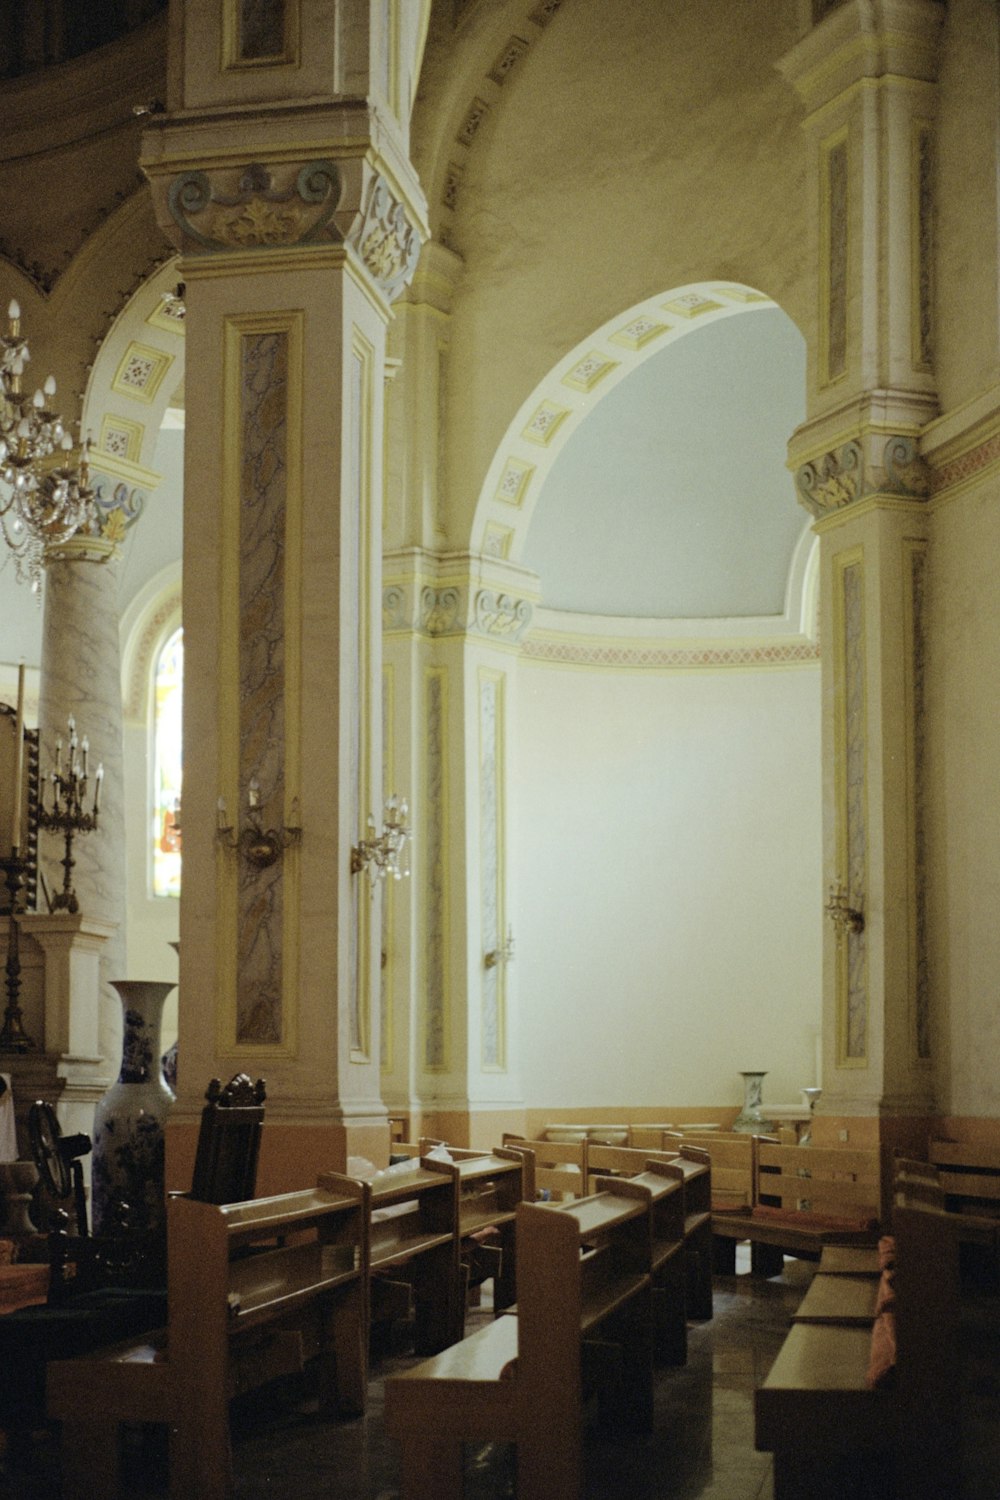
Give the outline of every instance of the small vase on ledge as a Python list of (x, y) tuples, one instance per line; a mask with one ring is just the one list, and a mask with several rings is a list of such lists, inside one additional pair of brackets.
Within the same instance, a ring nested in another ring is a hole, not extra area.
[(122, 1061), (118, 1079), (96, 1105), (93, 1135), (92, 1182), (92, 1217), (94, 1234), (115, 1234), (125, 1222), (129, 1230), (165, 1230), (164, 1123), (174, 1097), (163, 1078), (160, 1063), (160, 1027), (164, 1001), (175, 985), (171, 981), (111, 981), (122, 1000), (124, 1025)]
[(762, 1116), (762, 1081), (766, 1075), (766, 1071), (742, 1071), (741, 1075), (744, 1081), (744, 1103), (741, 1111), (733, 1123), (732, 1129), (736, 1132), (755, 1134), (768, 1133), (774, 1129), (773, 1123)]

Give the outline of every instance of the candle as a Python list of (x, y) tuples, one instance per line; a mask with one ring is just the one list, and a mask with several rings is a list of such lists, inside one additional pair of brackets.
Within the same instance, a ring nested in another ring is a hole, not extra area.
[(99, 763), (97, 768), (95, 780), (95, 796), (93, 810), (95, 817), (99, 810), (100, 795), (104, 772), (103, 764)]
[(226, 830), (227, 826), (227, 815), (225, 798), (221, 795), (217, 801), (217, 828), (220, 832)]
[(11, 857), (17, 859), (20, 843), (23, 771), (24, 733), (24, 691), (25, 669), (23, 660), (19, 663), (18, 674), (18, 687), (15, 729), (16, 742), (15, 748), (13, 808), (11, 826)]

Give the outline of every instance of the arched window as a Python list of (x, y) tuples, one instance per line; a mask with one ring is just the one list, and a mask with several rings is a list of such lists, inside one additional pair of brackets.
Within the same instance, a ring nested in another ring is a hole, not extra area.
[(181, 886), (181, 833), (178, 820), (182, 781), (183, 632), (179, 627), (166, 641), (157, 658), (154, 679), (153, 763), (154, 769), (152, 847), (153, 853), (153, 896), (179, 897)]

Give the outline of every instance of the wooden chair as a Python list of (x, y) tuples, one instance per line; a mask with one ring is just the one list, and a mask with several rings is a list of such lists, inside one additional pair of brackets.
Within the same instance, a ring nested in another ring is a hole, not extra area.
[(197, 1201), (218, 1205), (251, 1200), (255, 1193), (257, 1168), (264, 1117), (265, 1085), (261, 1078), (254, 1084), (246, 1074), (239, 1073), (224, 1088), (219, 1079), (212, 1079), (206, 1092), (207, 1103), (203, 1108), (192, 1181), (189, 1197)]

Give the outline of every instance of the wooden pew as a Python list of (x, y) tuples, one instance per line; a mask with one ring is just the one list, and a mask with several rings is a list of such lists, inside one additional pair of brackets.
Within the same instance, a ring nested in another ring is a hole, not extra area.
[(774, 1144), (764, 1138), (752, 1137), (753, 1165), (752, 1204), (749, 1212), (719, 1215), (712, 1220), (715, 1236), (751, 1241), (751, 1273), (770, 1277), (780, 1272), (785, 1252), (817, 1259), (825, 1244), (873, 1244), (878, 1240), (882, 1171), (881, 1156), (877, 1149), (803, 1147)]
[(838, 1500), (845, 1494), (876, 1492), (930, 1500), (957, 1493), (958, 1383), (958, 1274), (956, 1240), (943, 1215), (920, 1204), (894, 1207), (893, 1226), (896, 1244), (896, 1302), (892, 1311), (897, 1331), (897, 1353), (891, 1379), (872, 1380), (879, 1368), (873, 1335), (874, 1279), (863, 1276), (818, 1274), (819, 1294), (808, 1294), (770, 1372), (755, 1396), (755, 1438), (757, 1449), (774, 1452), (774, 1500)]
[(621, 1426), (648, 1428), (652, 1422), (651, 1231), (649, 1189), (631, 1182), (614, 1182), (607, 1191), (561, 1204), (521, 1204), (517, 1211), (519, 1290), (517, 1314), (503, 1317), (433, 1359), (385, 1380), (386, 1429), (402, 1445), (402, 1494), (405, 1500), (457, 1500), (462, 1491), (462, 1443), (475, 1440), (509, 1441), (517, 1444), (518, 1500), (578, 1500), (580, 1492), (583, 1404), (595, 1370), (601, 1373), (607, 1412)]
[(934, 1139), (929, 1142), (928, 1157), (937, 1170), (945, 1197), (945, 1206), (959, 1221), (954, 1228), (963, 1246), (970, 1248), (963, 1252), (963, 1267), (978, 1277), (985, 1257), (987, 1276), (995, 1281), (1000, 1277), (1000, 1146), (987, 1143), (973, 1143)]
[[(450, 1155), (457, 1193), (456, 1215), (463, 1289), (478, 1287), (485, 1279), (492, 1279), (494, 1314), (502, 1313), (516, 1301), (516, 1206), (526, 1198), (526, 1184), (530, 1177), (530, 1165), (526, 1153), (502, 1147), (487, 1151), (454, 1147), (438, 1142)], [(462, 1296), (456, 1338), (464, 1335), (464, 1314), (467, 1298)]]
[(569, 1197), (581, 1197), (587, 1193), (588, 1143), (585, 1139), (580, 1141), (553, 1141), (526, 1138), (505, 1132), (502, 1136), (502, 1147), (531, 1151), (534, 1171), (534, 1192), (550, 1194), (557, 1200)]
[(412, 1307), (414, 1318), (414, 1349), (421, 1356), (436, 1353), (460, 1337), (462, 1314), (462, 1282), (458, 1228), (458, 1195), (455, 1173), (445, 1163), (426, 1159), (379, 1172), (369, 1183), (331, 1172), (320, 1174), (319, 1184), (332, 1192), (360, 1194), (368, 1227), (368, 1335), (372, 1324), (407, 1317)]
[(713, 1270), (717, 1274), (736, 1274), (735, 1254), (737, 1238), (717, 1229), (722, 1218), (748, 1216), (752, 1208), (754, 1179), (753, 1158), (753, 1136), (743, 1133), (718, 1131), (705, 1133), (696, 1137), (686, 1137), (677, 1132), (664, 1136), (664, 1146), (669, 1149), (672, 1143), (677, 1150), (687, 1146), (707, 1152), (711, 1166), (711, 1206), (713, 1230), (712, 1255)]
[(63, 1422), (63, 1500), (108, 1500), (118, 1493), (117, 1444), (119, 1422), (168, 1422), (170, 1429), (170, 1500), (222, 1500), (231, 1493), (228, 1410), (231, 1398), (318, 1360), (320, 1408), (325, 1415), (362, 1413), (366, 1399), (365, 1313), (368, 1240), (361, 1192), (352, 1182), (341, 1192), (322, 1188), (219, 1207), (179, 1196), (168, 1201), (168, 1322), (166, 1330), (48, 1366), (48, 1415)]

